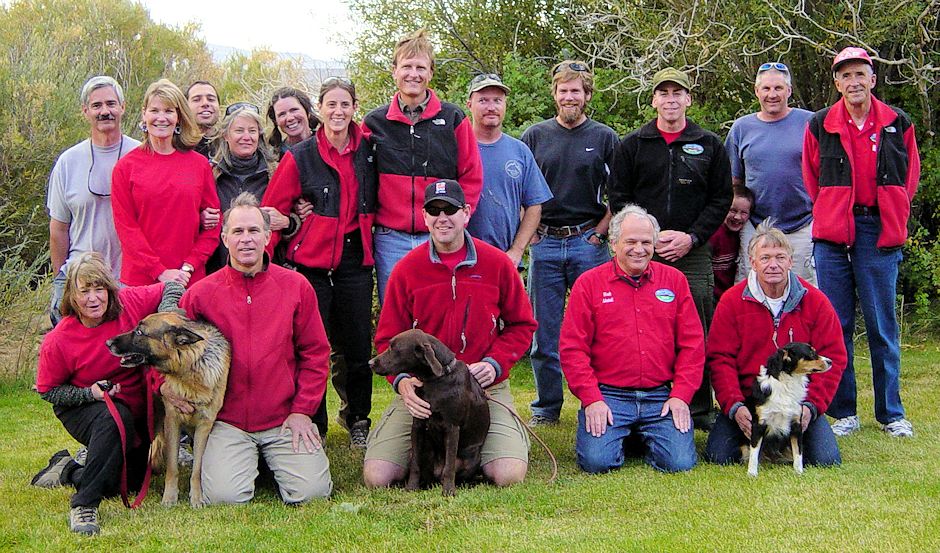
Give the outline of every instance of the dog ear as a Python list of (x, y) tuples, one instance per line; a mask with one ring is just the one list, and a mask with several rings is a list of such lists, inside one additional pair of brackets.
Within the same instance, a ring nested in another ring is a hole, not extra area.
[(422, 350), (424, 359), (434, 375), (438, 377), (442, 376), (444, 374), (444, 370), (436, 354), (433, 346), (428, 340), (420, 344)]
[(173, 338), (176, 345), (180, 346), (193, 344), (205, 339), (202, 336), (186, 328), (174, 328), (172, 331)]
[(775, 378), (777, 378), (783, 370), (786, 362), (790, 360), (789, 356), (786, 350), (780, 349), (768, 358), (765, 368), (767, 374)]

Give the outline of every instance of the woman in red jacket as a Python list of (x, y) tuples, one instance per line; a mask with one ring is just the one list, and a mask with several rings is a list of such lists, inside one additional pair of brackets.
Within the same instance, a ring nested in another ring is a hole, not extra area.
[(216, 230), (200, 227), (200, 213), (204, 208), (220, 208), (211, 169), (205, 157), (192, 150), (201, 138), (199, 128), (182, 92), (170, 81), (161, 78), (147, 89), (143, 103), (141, 128), (146, 138), (139, 147), (122, 158), (114, 167), (112, 181), (112, 206), (115, 225), (125, 259), (120, 278), (123, 284), (131, 286), (173, 281), (186, 285), (205, 276), (205, 263), (220, 241)]
[[(316, 291), (321, 315), (333, 348), (345, 360), (334, 364), (333, 384), (342, 401), (338, 421), (350, 431), (350, 442), (353, 447), (364, 448), (370, 425), (372, 378), (368, 363), (371, 353), (371, 316), (373, 283), (372, 228), (376, 204), (377, 175), (372, 157), (372, 148), (352, 118), (358, 106), (354, 84), (345, 79), (334, 77), (323, 80), (319, 95), (319, 111), (322, 123), (312, 139), (294, 146), (285, 154), (266, 191), (262, 204), (286, 214), (299, 199), (312, 203), (312, 211), (302, 222), (292, 215), (292, 223), (283, 233), (288, 243), (286, 260), (309, 280)], [(325, 399), (313, 419), (323, 435), (328, 425)], [(279, 238), (276, 234), (269, 249)]]

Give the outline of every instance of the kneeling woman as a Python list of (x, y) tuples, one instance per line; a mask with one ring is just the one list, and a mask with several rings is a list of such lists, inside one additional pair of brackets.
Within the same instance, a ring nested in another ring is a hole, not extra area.
[[(348, 80), (333, 77), (324, 80), (319, 93), (319, 111), (323, 124), (315, 133), (315, 139), (300, 143), (285, 154), (266, 191), (262, 204), (286, 214), (300, 198), (312, 203), (312, 213), (299, 225), (296, 218), (284, 233), (289, 239), (286, 260), (309, 280), (316, 291), (321, 316), (335, 352), (344, 357), (345, 363), (334, 363), (333, 385), (345, 405), (340, 412), (338, 421), (349, 430), (351, 446), (364, 448), (370, 425), (372, 378), (368, 363), (371, 352), (371, 316), (373, 281), (372, 228), (376, 206), (377, 177), (372, 158), (372, 148), (352, 118), (357, 108), (355, 88)], [(322, 435), (327, 427), (326, 398), (313, 418)]]
[(73, 532), (91, 534), (98, 533), (97, 508), (102, 498), (116, 494), (119, 490), (123, 461), (119, 431), (104, 402), (104, 393), (112, 397), (126, 429), (128, 487), (134, 489), (139, 488), (147, 462), (146, 399), (147, 392), (144, 374), (139, 367), (125, 368), (108, 350), (105, 341), (118, 334), (131, 331), (144, 316), (156, 311), (163, 297), (175, 306), (184, 289), (178, 283), (159, 284), (118, 290), (118, 284), (100, 254), (91, 252), (83, 254), (68, 267), (61, 309), (63, 319), (45, 338), (40, 349), (36, 387), (42, 398), (53, 404), (53, 411), (64, 427), (76, 440), (87, 447), (87, 456), (82, 465), (71, 458), (66, 450), (55, 454), (47, 467), (32, 480), (34, 485), (49, 487), (66, 484), (75, 485), (76, 493), (71, 497), (70, 527)]

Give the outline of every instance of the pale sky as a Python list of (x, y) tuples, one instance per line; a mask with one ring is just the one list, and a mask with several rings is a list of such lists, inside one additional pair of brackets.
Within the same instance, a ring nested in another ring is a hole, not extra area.
[(260, 47), (265, 47), (277, 52), (304, 53), (316, 59), (327, 60), (344, 59), (346, 54), (340, 39), (351, 39), (356, 29), (350, 24), (348, 10), (342, 0), (276, 0), (267, 2), (220, 0), (139, 0), (148, 9), (152, 20), (175, 27), (194, 21), (201, 25), (200, 35), (207, 43), (249, 50)]

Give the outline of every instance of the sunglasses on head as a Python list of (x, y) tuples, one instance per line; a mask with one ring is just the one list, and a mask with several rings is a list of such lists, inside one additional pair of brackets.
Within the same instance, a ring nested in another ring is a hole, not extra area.
[(470, 84), (472, 85), (476, 84), (485, 80), (492, 80), (502, 82), (502, 81), (499, 75), (492, 73), (482, 73), (477, 75), (471, 80)]
[(237, 102), (239, 103), (232, 104), (227, 107), (225, 113), (226, 117), (239, 110), (243, 109), (247, 109), (252, 111), (260, 115), (260, 108), (252, 103), (246, 102)]
[(331, 76), (321, 81), (321, 86), (331, 84), (336, 82), (348, 85), (352, 84), (350, 80), (346, 78), (338, 76)]
[(772, 69), (782, 72), (789, 73), (789, 67), (783, 63), (779, 62), (767, 62), (760, 65), (758, 69), (758, 74)]
[(430, 216), (435, 217), (439, 216), (442, 212), (449, 216), (453, 215), (458, 212), (461, 208), (458, 207), (451, 204), (446, 204), (442, 206), (438, 205), (429, 205), (424, 208), (425, 210)]
[(576, 72), (589, 72), (589, 68), (584, 64), (577, 62), (572, 62), (568, 63), (562, 63), (555, 67), (553, 71), (553, 76), (566, 68)]

